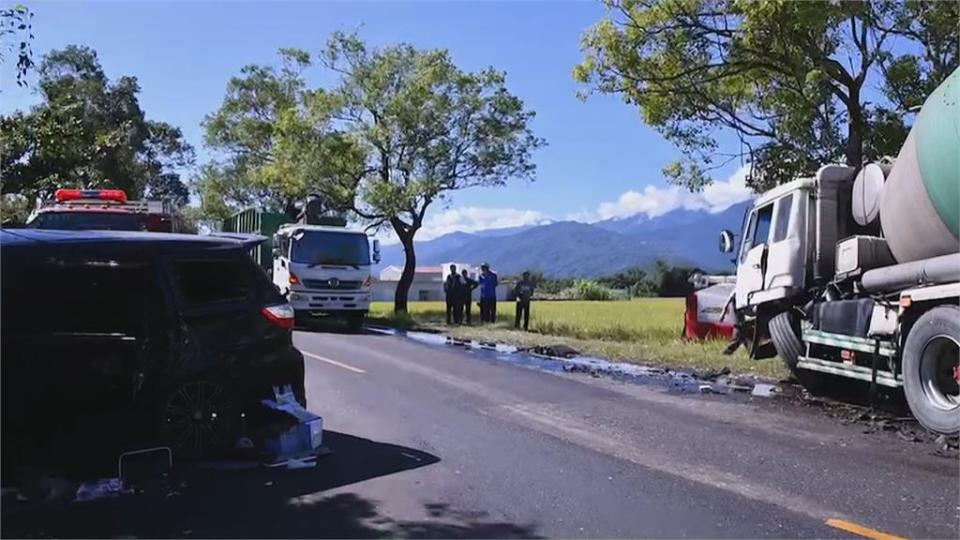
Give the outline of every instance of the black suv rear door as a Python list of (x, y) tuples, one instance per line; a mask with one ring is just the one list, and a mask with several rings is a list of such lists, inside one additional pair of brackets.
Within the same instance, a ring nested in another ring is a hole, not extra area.
[(169, 307), (162, 292), (163, 280), (153, 256), (126, 249), (114, 249), (101, 246), (54, 244), (4, 248), (2, 262), (2, 392), (4, 437), (17, 442), (21, 437), (46, 441), (40, 447), (51, 452), (78, 452), (126, 433), (140, 403), (142, 385), (168, 360)]
[(204, 250), (181, 254), (170, 254), (165, 265), (175, 293), (180, 318), (179, 335), (183, 376), (208, 374), (229, 379), (242, 386), (252, 384), (264, 372), (268, 372), (264, 383), (270, 379), (269, 371), (281, 363), (290, 361), (290, 354), (293, 350), (290, 332), (274, 325), (262, 314), (263, 307), (284, 302), (276, 290), (244, 251), (239, 247), (234, 249)]

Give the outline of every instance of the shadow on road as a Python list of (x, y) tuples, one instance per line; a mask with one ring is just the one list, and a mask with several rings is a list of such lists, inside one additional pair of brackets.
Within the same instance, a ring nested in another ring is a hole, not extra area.
[[(427, 466), (441, 461), (437, 456), (410, 448), (327, 431), (324, 438), (334, 454), (321, 458), (316, 468), (296, 470), (255, 469), (247, 470), (178, 470), (167, 486), (140, 494), (83, 503), (17, 507), (4, 504), (1, 536), (6, 537), (226, 537), (241, 538), (272, 537), (288, 538), (321, 537), (379, 538), (388, 537), (530, 537), (534, 535), (533, 527), (488, 521), (483, 513), (457, 511), (442, 503), (425, 505), (428, 521), (405, 522), (384, 516), (378, 510), (378, 502), (353, 493), (323, 494), (328, 490), (383, 476)], [(410, 493), (410, 497), (429, 500), (428, 494)]]

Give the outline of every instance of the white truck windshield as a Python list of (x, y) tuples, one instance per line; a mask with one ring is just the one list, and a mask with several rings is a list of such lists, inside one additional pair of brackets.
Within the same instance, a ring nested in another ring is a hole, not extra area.
[(356, 234), (318, 231), (305, 231), (300, 235), (295, 235), (292, 240), (292, 244), (290, 257), (292, 262), (316, 265), (324, 264), (329, 265), (360, 266), (370, 265), (370, 259), (368, 239), (366, 235), (361, 233)]

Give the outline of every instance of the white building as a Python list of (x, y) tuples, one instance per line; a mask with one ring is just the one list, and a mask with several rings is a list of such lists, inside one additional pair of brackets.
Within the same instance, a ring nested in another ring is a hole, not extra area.
[[(441, 265), (417, 267), (414, 276), (408, 296), (409, 301), (441, 301), (445, 300), (443, 285), (449, 273), (450, 265), (455, 265), (459, 273), (465, 268), (472, 279), (478, 279), (480, 272), (479, 267), (464, 263), (448, 262)], [(397, 284), (404, 269), (400, 266), (391, 265), (382, 269), (378, 279), (372, 284), (372, 301), (393, 301)], [(497, 300), (505, 300), (512, 285), (501, 283), (497, 289)], [(473, 291), (473, 299), (479, 302), (480, 294), (479, 288)]]

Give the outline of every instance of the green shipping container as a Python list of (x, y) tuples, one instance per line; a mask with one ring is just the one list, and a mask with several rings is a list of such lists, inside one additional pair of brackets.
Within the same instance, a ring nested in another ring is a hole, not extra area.
[(272, 268), (272, 242), (273, 236), (280, 226), (292, 221), (287, 214), (274, 212), (266, 212), (251, 208), (239, 212), (224, 220), (222, 226), (222, 232), (231, 232), (249, 234), (257, 234), (267, 237), (267, 240), (251, 251), (251, 255), (268, 273)]

